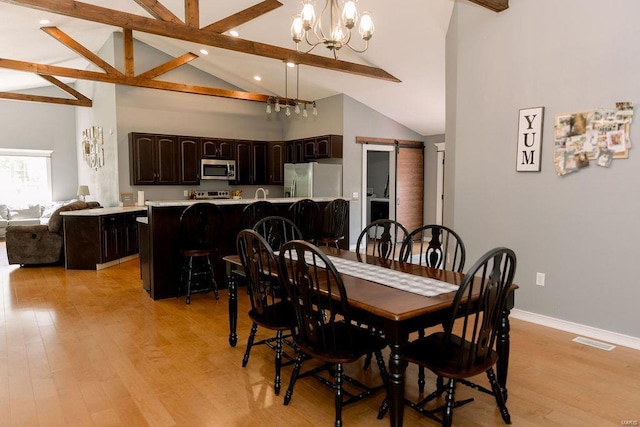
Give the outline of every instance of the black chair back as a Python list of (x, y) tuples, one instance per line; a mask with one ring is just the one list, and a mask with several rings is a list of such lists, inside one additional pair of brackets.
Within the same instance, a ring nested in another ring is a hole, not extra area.
[[(507, 295), (512, 284), (516, 268), (516, 256), (512, 250), (505, 248), (495, 248), (482, 256), (467, 272), (454, 298), (450, 317), (443, 322), (444, 330), (444, 336), (441, 359), (454, 369), (458, 371), (469, 371), (478, 365), (485, 364), (490, 357), (496, 357), (493, 349), (502, 313), (504, 309)], [(460, 339), (468, 342), (463, 346), (467, 351), (450, 352), (450, 346), (455, 345), (460, 348)], [(450, 360), (450, 355), (457, 353), (456, 360)]]
[(412, 231), (403, 243), (400, 254), (402, 260), (434, 268), (459, 272), (463, 272), (465, 261), (466, 251), (462, 240), (456, 232), (445, 226), (432, 224), (420, 227)]
[[(341, 277), (332, 263), (318, 248), (307, 242), (298, 240), (286, 243), (281, 249), (280, 254), (281, 267), (284, 277), (283, 283), (287, 289), (293, 305), (296, 318), (296, 330), (294, 334), (298, 343), (303, 346), (302, 351), (325, 356), (343, 354), (345, 345), (352, 342), (349, 336), (350, 329), (344, 327), (350, 323), (346, 292)], [(333, 297), (326, 297), (328, 292)]]
[(219, 206), (211, 203), (202, 202), (204, 203), (195, 203), (187, 207), (180, 216), (180, 228), (179, 241), (180, 249), (199, 250), (212, 250), (217, 246), (216, 241), (219, 236), (223, 226), (223, 213)]
[(252, 229), (262, 236), (273, 250), (280, 250), (281, 246), (285, 243), (292, 240), (303, 240), (303, 234), (293, 222), (287, 218), (280, 216), (270, 216), (259, 220)]
[(268, 201), (264, 200), (253, 202), (244, 208), (241, 214), (241, 224), (243, 228), (251, 228), (261, 219), (270, 216), (277, 215), (277, 210), (275, 205)]
[(294, 224), (299, 228), (302, 233), (304, 240), (312, 241), (315, 237), (315, 228), (320, 216), (320, 211), (317, 203), (310, 199), (301, 199), (292, 204), (289, 209), (289, 215)]
[(349, 208), (349, 202), (344, 199), (334, 199), (325, 207), (323, 211), (319, 230), (319, 234), (316, 239), (317, 244), (334, 244), (337, 248), (337, 242), (344, 239), (344, 228), (348, 214)]
[(397, 221), (390, 219), (379, 219), (369, 224), (363, 229), (358, 238), (356, 246), (356, 252), (365, 254), (388, 260), (393, 260), (400, 259), (400, 253), (402, 245), (409, 233), (405, 227)]

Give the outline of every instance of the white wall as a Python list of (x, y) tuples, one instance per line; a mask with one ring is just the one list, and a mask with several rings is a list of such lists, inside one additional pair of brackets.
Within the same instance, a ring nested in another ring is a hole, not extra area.
[[(447, 87), (455, 89), (447, 92), (447, 167), (454, 173), (455, 193), (453, 224), (464, 240), (471, 262), (492, 247), (503, 245), (513, 248), (518, 256), (516, 308), (640, 338), (637, 306), (640, 296), (636, 275), (638, 252), (635, 244), (640, 240), (640, 202), (637, 197), (637, 184), (640, 180), (640, 154), (632, 148), (629, 160), (615, 160), (609, 169), (594, 165), (568, 176), (558, 177), (552, 164), (554, 115), (561, 113), (613, 107), (616, 101), (633, 101), (638, 106), (640, 65), (640, 28), (636, 22), (640, 12), (640, 2), (633, 0), (606, 2), (599, 0), (512, 1), (508, 10), (498, 14), (467, 2), (457, 2), (447, 40)], [(515, 173), (517, 121), (519, 108), (545, 106), (541, 173)], [(637, 116), (631, 128), (632, 147), (640, 143), (640, 129)], [(535, 286), (536, 271), (546, 273), (546, 287)]]
[[(0, 148), (53, 150), (51, 159), (52, 175), (52, 194), (53, 200), (67, 200), (76, 197), (77, 187), (77, 175), (75, 135), (75, 107), (63, 105), (7, 100), (0, 100)], [(51, 87), (31, 90), (28, 93), (46, 96), (64, 96), (64, 92), (57, 88)]]

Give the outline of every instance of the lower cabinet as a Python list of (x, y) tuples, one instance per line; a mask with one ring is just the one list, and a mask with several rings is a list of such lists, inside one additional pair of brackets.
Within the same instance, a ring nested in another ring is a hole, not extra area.
[(108, 263), (137, 254), (139, 250), (138, 229), (136, 218), (140, 216), (146, 216), (146, 210), (132, 212), (87, 216), (64, 216), (64, 237), (65, 265), (67, 269), (73, 269), (94, 270), (109, 267)]

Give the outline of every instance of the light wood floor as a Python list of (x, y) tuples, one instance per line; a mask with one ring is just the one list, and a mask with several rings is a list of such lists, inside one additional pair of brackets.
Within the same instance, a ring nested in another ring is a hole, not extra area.
[[(0, 241), (0, 426), (332, 426), (334, 414), (332, 391), (307, 378), (298, 383), (289, 407), (281, 404), (292, 367), (283, 368), (283, 391), (279, 397), (273, 394), (273, 353), (262, 346), (255, 348), (247, 368), (240, 367), (249, 326), (245, 314), (249, 301), (240, 295), (239, 343), (235, 349), (228, 346), (227, 293), (222, 291), (218, 302), (212, 295), (196, 294), (188, 307), (182, 298), (152, 301), (141, 287), (137, 260), (101, 271), (65, 271), (63, 267), (25, 268), (7, 265), (4, 243)], [(571, 342), (572, 335), (513, 319), (508, 406), (515, 426), (619, 426), (624, 421), (640, 421), (640, 352), (620, 347), (609, 352)], [(474, 402), (454, 411), (454, 426), (503, 426), (491, 397), (460, 386), (456, 395), (477, 397)], [(387, 426), (389, 420), (377, 421), (376, 416), (381, 394), (344, 409), (345, 426)], [(368, 381), (378, 380), (376, 369), (363, 373), (360, 362), (349, 367), (347, 372)], [(405, 426), (434, 425), (409, 409), (405, 411)], [(407, 393), (415, 397), (416, 368), (409, 366)]]

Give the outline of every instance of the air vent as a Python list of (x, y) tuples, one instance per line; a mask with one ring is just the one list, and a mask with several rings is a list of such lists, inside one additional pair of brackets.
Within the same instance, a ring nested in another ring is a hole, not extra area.
[(572, 341), (586, 345), (604, 350), (610, 351), (614, 349), (616, 346), (610, 344), (597, 341), (587, 338), (581, 337), (577, 337), (572, 340)]

